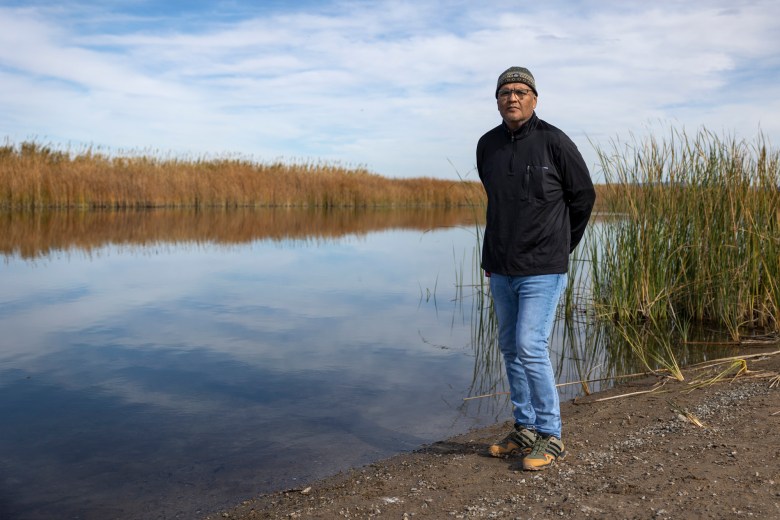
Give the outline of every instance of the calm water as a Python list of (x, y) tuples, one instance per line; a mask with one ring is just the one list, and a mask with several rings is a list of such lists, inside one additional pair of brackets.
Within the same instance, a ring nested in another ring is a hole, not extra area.
[[(473, 226), (418, 215), (416, 227), (395, 221), (354, 229), (341, 218), (270, 214), (236, 216), (173, 216), (166, 225), (158, 215), (57, 215), (5, 223), (0, 286), (0, 518), (194, 518), (263, 492), (289, 487), (505, 418), (505, 400), (463, 404), (473, 385), (474, 360), (469, 319), (456, 297), (456, 272), (470, 269), (475, 241)], [(301, 230), (300, 222), (325, 218), (314, 230)], [(249, 231), (215, 231), (220, 225)]]
[[(0, 215), (0, 434), (0, 519), (102, 519), (197, 518), (263, 492), (301, 486), (306, 482), (510, 417), (505, 397), (464, 401), (470, 395), (503, 390), (500, 363), (473, 339), (473, 293), (457, 287), (471, 283), (476, 241), (472, 213), (411, 212), (383, 213), (266, 211), (194, 213), (173, 212)], [(559, 323), (553, 336), (553, 356), (560, 382), (601, 375), (605, 354), (575, 338), (596, 337), (586, 331), (564, 333)], [(563, 398), (575, 396), (579, 386), (562, 387)]]

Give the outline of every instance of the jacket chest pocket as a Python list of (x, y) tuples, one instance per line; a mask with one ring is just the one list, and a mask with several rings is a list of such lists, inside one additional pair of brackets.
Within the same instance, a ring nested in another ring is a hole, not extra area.
[(521, 196), (522, 200), (527, 200), (531, 198), (543, 201), (547, 201), (545, 185), (552, 172), (549, 167), (545, 166), (527, 165), (524, 172), (522, 172), (523, 176), (521, 182)]

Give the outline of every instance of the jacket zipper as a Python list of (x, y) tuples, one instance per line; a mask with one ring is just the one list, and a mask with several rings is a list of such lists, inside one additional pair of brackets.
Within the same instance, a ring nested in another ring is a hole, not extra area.
[(517, 139), (514, 133), (510, 131), (511, 140), (512, 144), (512, 148), (509, 166), (508, 173), (509, 176), (514, 176), (514, 163), (516, 144)]

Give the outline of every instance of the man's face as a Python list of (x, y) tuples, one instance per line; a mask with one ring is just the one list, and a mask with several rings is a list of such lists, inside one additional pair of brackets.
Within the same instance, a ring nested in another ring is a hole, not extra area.
[(499, 90), (497, 101), (498, 109), (503, 119), (510, 129), (514, 130), (518, 128), (531, 117), (537, 103), (537, 97), (527, 84), (521, 83), (509, 83), (502, 86)]

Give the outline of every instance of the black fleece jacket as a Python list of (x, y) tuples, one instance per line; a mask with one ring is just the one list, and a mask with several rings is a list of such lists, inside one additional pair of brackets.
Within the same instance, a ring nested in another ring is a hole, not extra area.
[(538, 118), (535, 114), (514, 133), (503, 123), (482, 136), (477, 145), (477, 169), (488, 198), (486, 229), (483, 242), (482, 267), (485, 271), (511, 276), (521, 276), (565, 273), (568, 269), (568, 258), (582, 238), (595, 201), (595, 191), (586, 165), (575, 144), (559, 129)]

